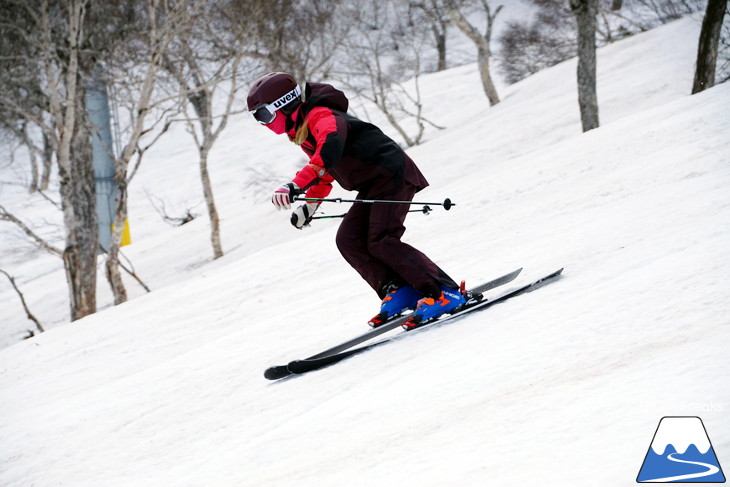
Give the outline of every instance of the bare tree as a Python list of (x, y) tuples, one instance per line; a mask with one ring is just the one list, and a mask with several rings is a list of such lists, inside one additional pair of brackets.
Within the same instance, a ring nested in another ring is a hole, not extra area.
[(339, 15), (342, 2), (338, 0), (248, 0), (244, 2), (236, 0), (227, 0), (227, 6), (224, 10), (229, 12), (230, 26), (237, 37), (249, 39), (243, 54), (252, 59), (257, 59), (262, 63), (261, 71), (285, 71), (302, 81), (316, 77), (328, 78), (333, 68), (334, 58), (349, 29), (348, 17)]
[[(238, 22), (235, 28), (231, 28), (232, 18), (213, 6), (205, 11), (206, 22), (197, 24), (185, 37), (178, 37), (165, 57), (165, 68), (177, 82), (180, 95), (183, 101), (186, 124), (195, 141), (199, 156), (200, 175), (211, 227), (211, 241), (215, 260), (224, 255), (220, 233), (220, 222), (209, 172), (208, 158), (213, 145), (227, 125), (229, 117), (234, 111), (234, 104), (240, 91), (244, 87), (239, 70), (246, 56), (245, 43), (240, 42), (245, 24)], [(215, 112), (214, 102), (221, 95), (224, 99), (223, 108)], [(188, 114), (187, 107), (192, 107), (195, 116)]]
[(72, 320), (79, 319), (96, 311), (96, 261), (98, 234), (90, 139), (84, 104), (83, 68), (82, 49), (87, 39), (84, 27), (88, 4), (87, 0), (69, 0), (53, 5), (47, 0), (42, 0), (38, 11), (28, 7), (27, 12), (38, 30), (38, 46), (42, 60), (41, 73), (47, 84), (45, 92), (49, 109), (49, 121), (44, 131), (48, 134), (54, 148), (61, 182), (60, 190), (66, 235), (66, 244), (63, 254), (63, 258), (69, 290)]
[(115, 305), (127, 301), (127, 293), (121, 276), (119, 254), (123, 231), (127, 217), (127, 189), (139, 166), (144, 154), (167, 130), (171, 122), (170, 112), (175, 112), (176, 106), (165, 93), (157, 93), (161, 77), (163, 58), (173, 42), (186, 34), (202, 9), (205, 0), (184, 0), (177, 2), (158, 0), (145, 0), (137, 21), (144, 27), (132, 37), (138, 49), (131, 58), (138, 70), (130, 76), (125, 69), (125, 64), (131, 60), (123, 55), (112, 59), (113, 63), (107, 68), (111, 73), (110, 83), (125, 90), (128, 107), (128, 126), (124, 133), (121, 152), (115, 159), (116, 177), (118, 190), (111, 244), (107, 250), (106, 273), (114, 295)]
[[(27, 152), (30, 165), (30, 181), (28, 185), (28, 189), (30, 193), (47, 189), (50, 175), (50, 168), (51, 164), (50, 155), (45, 147), (40, 147), (37, 142), (34, 124), (30, 121), (7, 113), (0, 115), (0, 124), (4, 129), (4, 133), (10, 138), (18, 142), (18, 146), (13, 149), (10, 153), (11, 160), (13, 160), (15, 151), (21, 147), (25, 148)], [(39, 166), (39, 159), (41, 163)]]
[[(3, 24), (10, 26), (0, 37), (4, 46), (10, 46), (17, 55), (0, 61), (11, 66), (17, 75), (18, 86), (0, 95), (0, 113), (9, 112), (39, 127), (53, 152), (58, 167), (66, 243), (63, 256), (69, 290), (71, 315), (73, 321), (96, 311), (96, 262), (98, 250), (98, 231), (91, 149), (92, 127), (88, 120), (85, 103), (86, 81), (100, 65), (111, 73), (116, 65), (126, 78), (141, 81), (132, 89), (134, 110), (130, 113), (128, 137), (116, 162), (120, 194), (115, 225), (115, 239), (118, 244), (126, 215), (127, 168), (133, 157), (141, 158), (140, 139), (150, 130), (145, 121), (150, 113), (161, 56), (179, 28), (186, 25), (185, 19), (194, 18), (197, 2), (193, 0), (165, 1), (161, 0), (111, 1), (93, 4), (87, 0), (43, 0), (31, 3), (12, 0), (0, 8)], [(117, 303), (126, 299), (114, 258), (114, 239), (107, 267)], [(134, 60), (132, 56), (142, 54), (144, 61)], [(25, 80), (32, 90), (25, 89), (20, 83)]]
[(501, 4), (493, 10), (488, 0), (478, 0), (478, 3), (486, 17), (486, 27), (484, 33), (480, 33), (478, 29), (466, 19), (466, 10), (462, 3), (470, 4), (475, 2), (470, 1), (466, 2), (459, 2), (451, 0), (449, 12), (452, 20), (457, 27), (474, 43), (477, 48), (477, 61), (484, 91), (488, 99), (491, 107), (496, 105), (500, 100), (492, 79), (490, 67), (491, 49), (491, 42), (493, 30), (493, 23), (502, 8)]
[(723, 20), (728, 4), (728, 0), (708, 0), (707, 8), (704, 17), (700, 34), (694, 81), (692, 89), (692, 95), (714, 86), (715, 82), (716, 69), (720, 37)]
[(578, 63), (577, 72), (578, 94), (582, 125), (584, 133), (599, 126), (598, 106), (596, 84), (596, 24), (597, 0), (570, 0), (570, 6), (576, 17), (578, 29)]
[[(539, 71), (575, 56), (577, 49), (577, 36), (575, 19), (571, 11), (570, 4), (564, 0), (529, 0), (533, 8), (531, 18), (509, 21), (498, 38), (498, 68), (509, 83), (513, 83)], [(600, 0), (597, 4), (598, 17), (596, 28), (597, 41), (599, 45), (612, 42), (632, 33), (622, 24), (634, 22), (629, 18), (619, 21), (615, 19), (622, 15), (618, 12), (622, 4), (622, 0)], [(646, 30), (638, 25), (634, 30)]]
[[(498, 39), (498, 68), (509, 83), (514, 83), (536, 72), (573, 57), (578, 49), (576, 21), (570, 7), (570, 2), (563, 0), (528, 0), (533, 8), (531, 18), (513, 20), (507, 23)], [(702, 0), (597, 0), (596, 5), (596, 16), (595, 28), (596, 46), (604, 45), (634, 34), (645, 31), (699, 9)]]
[[(550, 67), (574, 56), (576, 51), (576, 40), (574, 22), (569, 10), (548, 9), (540, 8), (537, 12), (533, 21), (509, 21), (498, 39), (498, 69), (508, 83), (515, 83), (543, 69)], [(570, 20), (570, 26), (565, 22)]]
[(437, 60), (436, 71), (442, 71), (447, 69), (447, 41), (448, 27), (452, 24), (447, 5), (443, 0), (427, 0), (415, 1), (411, 0), (410, 5), (412, 9), (416, 9), (423, 13), (422, 18), (416, 17), (413, 21), (416, 25), (420, 25), (425, 22), (429, 25), (433, 42), (437, 52)]
[[(421, 72), (421, 49), (423, 45), (423, 32), (408, 19), (407, 7), (396, 1), (370, 0), (365, 5), (359, 3), (346, 14), (354, 21), (351, 30), (352, 34), (343, 44), (346, 56), (342, 63), (343, 69), (334, 73), (341, 82), (363, 99), (372, 103), (386, 118), (389, 123), (400, 135), (406, 146), (418, 145), (422, 140), (427, 125), (440, 128), (424, 117), (419, 84), (419, 76)], [(415, 125), (415, 133), (409, 126)]]
[(48, 189), (52, 151), (49, 140), (39, 123), (44, 121), (44, 115), (49, 107), (39, 102), (43, 99), (38, 72), (38, 65), (30, 66), (25, 62), (20, 61), (25, 51), (24, 47), (37, 51), (37, 46), (31, 46), (28, 28), (32, 21), (23, 5), (15, 2), (0, 3), (0, 22), (2, 34), (0, 38), (0, 51), (4, 52), (0, 60), (0, 83), (3, 87), (0, 97), (0, 125), (7, 136), (11, 137), (27, 150), (31, 167), (29, 188), (31, 192)]
[(651, 12), (653, 17), (661, 24), (678, 19), (685, 15), (698, 11), (703, 7), (705, 0), (631, 0), (631, 3), (635, 3), (639, 7), (646, 11)]

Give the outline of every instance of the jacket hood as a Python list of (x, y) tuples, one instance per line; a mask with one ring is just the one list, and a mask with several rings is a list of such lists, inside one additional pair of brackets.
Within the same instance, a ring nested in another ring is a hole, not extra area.
[(325, 107), (343, 112), (347, 112), (349, 101), (342, 91), (335, 88), (331, 85), (323, 83), (308, 82), (305, 87), (304, 98), (304, 102), (302, 109), (305, 116), (313, 107)]

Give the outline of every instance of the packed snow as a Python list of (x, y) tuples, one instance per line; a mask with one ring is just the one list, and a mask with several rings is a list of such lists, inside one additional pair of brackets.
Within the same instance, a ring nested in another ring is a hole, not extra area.
[[(545, 287), (450, 324), (416, 333), (314, 373), (276, 382), (263, 379), (264, 368), (311, 355), (362, 332), (379, 305), (376, 295), (339, 256), (334, 243), (337, 221), (320, 221), (299, 232), (249, 184), (254, 169), (277, 185), (286, 181), (305, 160), (300, 150), (243, 116), (231, 123), (213, 156), (211, 171), (222, 219), (225, 257), (212, 262), (205, 216), (176, 229), (163, 224), (146, 194), (153, 194), (179, 209), (200, 204), (195, 151), (183, 130), (174, 133), (152, 151), (130, 189), (130, 214), (134, 243), (124, 250), (153, 291), (148, 294), (127, 280), (132, 300), (112, 308), (105, 282), (98, 283), (102, 311), (74, 323), (64, 323), (67, 295), (59, 259), (41, 255), (30, 258), (19, 235), (3, 226), (1, 266), (18, 277), (29, 304), (51, 331), (20, 341), (30, 325), (8, 283), (0, 282), (2, 337), (0, 356), (0, 486), (274, 486), (387, 485), (612, 486), (633, 484), (662, 416), (701, 416), (721, 465), (730, 465), (730, 115), (730, 83), (690, 96), (700, 17), (686, 18), (598, 50), (601, 128), (582, 135), (576, 98), (574, 59), (500, 90), (503, 102), (489, 109), (473, 64), (421, 78), (427, 116), (448, 128), (430, 132), (426, 143), (408, 150), (432, 184), (417, 197), (424, 201), (454, 200), (455, 208), (408, 216), (406, 239), (435, 259), (455, 279), (476, 283), (524, 266), (512, 288), (564, 266), (563, 278)], [(29, 198), (20, 187), (3, 185), (2, 202), (32, 221), (52, 217), (46, 201)], [(2, 168), (3, 181), (18, 175), (16, 166)], [(327, 213), (341, 213), (344, 205), (323, 205)]]

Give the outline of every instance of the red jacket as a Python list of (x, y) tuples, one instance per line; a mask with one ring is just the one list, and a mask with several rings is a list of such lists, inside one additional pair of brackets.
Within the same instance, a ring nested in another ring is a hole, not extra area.
[(293, 127), (286, 133), (293, 138), (297, 130), (306, 120), (309, 134), (300, 146), (310, 158), (309, 164), (297, 173), (293, 182), (306, 191), (306, 197), (323, 198), (331, 192), (333, 180), (338, 182), (344, 189), (357, 191), (366, 196), (372, 189), (376, 191), (386, 185), (394, 189), (407, 183), (415, 186), (418, 191), (428, 186), (428, 182), (415, 164), (397, 144), (374, 125), (360, 120), (346, 113), (349, 103), (344, 94), (330, 85), (319, 83), (307, 83), (305, 90), (305, 102), (299, 107)]

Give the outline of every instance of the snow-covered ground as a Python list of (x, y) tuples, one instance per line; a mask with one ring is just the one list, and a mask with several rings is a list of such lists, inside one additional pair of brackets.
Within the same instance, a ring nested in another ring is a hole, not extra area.
[[(564, 277), (546, 287), (455, 323), (414, 335), (315, 373), (273, 384), (261, 376), (267, 366), (310, 355), (362, 331), (379, 304), (375, 296), (339, 256), (334, 245), (335, 221), (319, 222), (301, 233), (288, 226), (288, 215), (249, 195), (246, 166), (287, 177), (304, 159), (297, 149), (243, 117), (233, 122), (217, 148), (211, 169), (223, 219), (224, 258), (211, 263), (205, 217), (179, 228), (164, 227), (145, 196), (146, 190), (184, 207), (199, 195), (195, 153), (182, 131), (155, 149), (132, 185), (130, 216), (135, 243), (124, 251), (155, 291), (145, 295), (130, 281), (131, 301), (68, 325), (57, 318), (67, 306), (61, 265), (45, 255), (29, 260), (17, 249), (20, 238), (3, 229), (1, 265), (19, 276), (30, 305), (52, 330), (37, 337), (17, 343), (26, 327), (16, 295), (0, 286), (4, 349), (0, 351), (0, 486), (472, 485), (611, 486), (633, 484), (661, 416), (700, 415), (722, 466), (730, 464), (730, 190), (730, 84), (689, 97), (699, 25), (697, 17), (685, 19), (599, 50), (599, 94), (602, 128), (580, 134), (573, 59), (501, 90), (502, 104), (488, 109), (473, 64), (422, 78), (427, 115), (448, 129), (432, 133), (426, 143), (409, 151), (433, 184), (418, 199), (454, 199), (457, 207), (409, 217), (406, 239), (428, 253), (454, 277), (474, 283), (524, 266), (516, 285), (564, 265)], [(31, 219), (49, 214), (43, 203), (23, 197), (21, 188), (3, 186), (2, 202)], [(108, 303), (108, 294), (102, 281), (99, 302)]]

